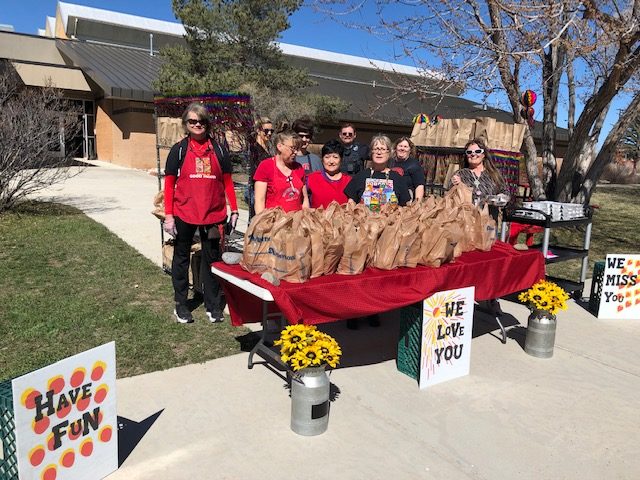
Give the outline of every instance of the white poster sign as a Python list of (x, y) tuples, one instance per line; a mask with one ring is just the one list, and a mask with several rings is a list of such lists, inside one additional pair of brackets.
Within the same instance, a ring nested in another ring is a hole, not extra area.
[(470, 352), (472, 335), (475, 287), (469, 287), (460, 289), (439, 292), (423, 301), (423, 315), (420, 370), (420, 389), (468, 374), (470, 365)]
[(118, 468), (117, 440), (115, 343), (111, 342), (63, 360), (13, 380), (12, 384), (19, 479), (24, 480), (91, 480), (103, 478)]
[(640, 255), (622, 254), (611, 254), (606, 257), (605, 271), (603, 276), (598, 319), (627, 319), (640, 320)]

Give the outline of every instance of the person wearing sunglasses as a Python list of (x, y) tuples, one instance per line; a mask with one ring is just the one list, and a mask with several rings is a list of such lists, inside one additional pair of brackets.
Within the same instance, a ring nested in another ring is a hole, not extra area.
[(344, 148), (343, 158), (341, 164), (341, 171), (353, 176), (365, 168), (365, 163), (370, 159), (370, 154), (368, 146), (359, 143), (355, 141), (356, 137), (356, 132), (354, 127), (351, 123), (346, 123), (341, 126), (339, 133), (339, 139)]
[(466, 143), (464, 150), (464, 157), (463, 168), (458, 171), (452, 177), (448, 188), (461, 183), (466, 185), (472, 189), (472, 199), (475, 205), (484, 205), (484, 203), (489, 203), (489, 211), (495, 220), (498, 216), (498, 209), (494, 204), (492, 206), (490, 197), (494, 197), (499, 194), (505, 195), (508, 201), (509, 193), (507, 185), (499, 171), (495, 166), (491, 152), (482, 139), (474, 139)]
[(255, 215), (255, 210), (254, 205), (255, 201), (253, 177), (258, 166), (262, 160), (273, 157), (274, 151), (271, 141), (274, 131), (273, 122), (267, 117), (260, 117), (255, 121), (254, 128), (255, 135), (251, 136), (250, 152), (248, 173), (249, 177), (244, 197), (249, 207), (249, 219)]
[(292, 125), (292, 129), (300, 138), (300, 147), (297, 153), (296, 161), (302, 165), (306, 176), (307, 176), (313, 172), (322, 171), (323, 167), (320, 157), (308, 151), (308, 147), (312, 139), (314, 129), (314, 125), (309, 116), (304, 116), (295, 120)]
[(231, 211), (229, 223), (234, 229), (238, 219), (238, 209), (232, 177), (232, 165), (228, 152), (224, 146), (217, 143), (210, 135), (210, 118), (207, 110), (201, 103), (191, 103), (181, 117), (187, 136), (171, 148), (166, 161), (164, 182), (165, 210), (164, 230), (175, 238), (171, 272), (175, 304), (174, 315), (179, 323), (193, 323), (193, 316), (187, 305), (189, 285), (188, 274), (191, 248), (195, 232), (199, 231), (202, 253), (200, 277), (207, 318), (213, 323), (222, 322), (225, 303), (223, 293), (216, 276), (211, 273), (210, 265), (221, 258), (227, 215), (227, 202)]
[(425, 187), (425, 175), (421, 164), (415, 157), (416, 151), (416, 147), (409, 137), (404, 136), (394, 141), (393, 150), (394, 155), (391, 164), (391, 168), (402, 173), (411, 193), (413, 201), (419, 201), (424, 197)]
[(263, 160), (258, 166), (254, 175), (255, 189), (255, 209), (256, 215), (269, 208), (281, 207), (285, 212), (294, 211), (310, 207), (305, 182), (304, 170), (301, 164), (296, 161), (297, 153), (300, 147), (301, 141), (297, 134), (291, 131), (278, 133), (275, 137), (276, 153), (273, 157)]

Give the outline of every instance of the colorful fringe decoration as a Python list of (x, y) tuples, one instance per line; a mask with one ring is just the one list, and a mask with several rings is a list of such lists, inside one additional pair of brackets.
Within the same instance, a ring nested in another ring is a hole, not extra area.
[(518, 193), (518, 187), (520, 183), (520, 164), (524, 157), (523, 153), (517, 152), (512, 152), (496, 150), (490, 150), (496, 166), (500, 172), (508, 186), (511, 197), (514, 198)]
[(428, 115), (421, 113), (413, 117), (413, 124), (420, 123), (418, 124), (436, 125), (442, 117), (440, 115), (436, 115), (432, 117)]
[(202, 103), (211, 115), (213, 131), (229, 130), (248, 133), (253, 130), (253, 113), (251, 105), (251, 99), (249, 95), (234, 93), (214, 93), (216, 94), (190, 95), (169, 97), (161, 96), (154, 97), (155, 114), (159, 116), (176, 118), (181, 117), (186, 107), (191, 103), (195, 102)]

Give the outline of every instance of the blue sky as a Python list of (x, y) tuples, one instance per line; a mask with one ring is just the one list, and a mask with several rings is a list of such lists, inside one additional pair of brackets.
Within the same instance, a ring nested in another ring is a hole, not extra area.
[[(290, 18), (291, 28), (284, 32), (281, 40), (287, 43), (380, 60), (384, 60), (414, 66), (410, 58), (394, 56), (399, 47), (366, 32), (342, 26), (309, 7), (303, 7)], [(16, 32), (36, 34), (38, 28), (44, 28), (46, 16), (55, 16), (57, 0), (0, 0), (0, 24), (12, 24)], [(67, 3), (72, 3), (169, 21), (176, 21), (172, 9), (170, 0), (71, 0)], [(371, 5), (357, 12), (354, 19), (360, 23), (375, 25), (376, 15)], [(618, 117), (618, 110), (628, 104), (619, 100), (614, 103), (608, 115), (604, 131), (608, 131)], [(542, 99), (541, 94), (535, 106), (536, 112), (535, 119), (541, 121)], [(559, 118), (560, 126), (566, 126), (566, 108), (559, 107)], [(470, 93), (463, 96), (479, 102), (479, 97)], [(500, 106), (507, 110), (506, 102)]]
[[(381, 60), (392, 60), (393, 47), (369, 34), (340, 26), (309, 7), (303, 7), (291, 17), (291, 28), (283, 34), (282, 42)], [(46, 16), (55, 16), (57, 0), (0, 0), (0, 23), (13, 25), (16, 32), (36, 34), (38, 28), (44, 28)], [(67, 3), (72, 3), (169, 21), (177, 21), (173, 13), (170, 0), (71, 0)], [(396, 59), (395, 63), (412, 65), (409, 59)]]

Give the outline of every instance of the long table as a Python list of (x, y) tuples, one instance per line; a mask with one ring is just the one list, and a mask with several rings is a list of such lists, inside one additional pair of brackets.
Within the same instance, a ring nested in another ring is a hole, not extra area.
[[(229, 265), (219, 262), (212, 264), (213, 272), (221, 278), (231, 316), (232, 325), (262, 321), (263, 301), (273, 302), (270, 312), (277, 308), (290, 323), (318, 324), (379, 313), (413, 304), (441, 291), (471, 286), (475, 286), (476, 300), (487, 300), (501, 297), (528, 288), (545, 275), (544, 257), (537, 250), (517, 251), (508, 243), (497, 242), (489, 252), (474, 251), (465, 253), (454, 261), (437, 268), (422, 266), (389, 270), (369, 268), (359, 275), (326, 275), (301, 283), (281, 282), (278, 287), (260, 278), (260, 275), (247, 272), (238, 265)], [(243, 282), (232, 282), (233, 278)]]
[[(269, 318), (284, 317), (289, 324), (319, 324), (380, 313), (417, 303), (437, 292), (471, 286), (475, 286), (476, 301), (498, 298), (527, 288), (545, 276), (545, 263), (542, 254), (538, 250), (518, 251), (507, 243), (497, 242), (489, 252), (478, 251), (466, 252), (454, 261), (437, 268), (422, 266), (389, 270), (369, 268), (359, 275), (326, 275), (301, 283), (281, 282), (279, 286), (275, 286), (254, 274), (245, 271), (238, 265), (228, 265), (218, 261), (212, 265), (212, 270), (221, 280), (230, 312), (232, 324), (238, 326), (252, 322), (265, 322)], [(506, 340), (503, 326), (497, 319), (503, 334), (503, 344)]]

